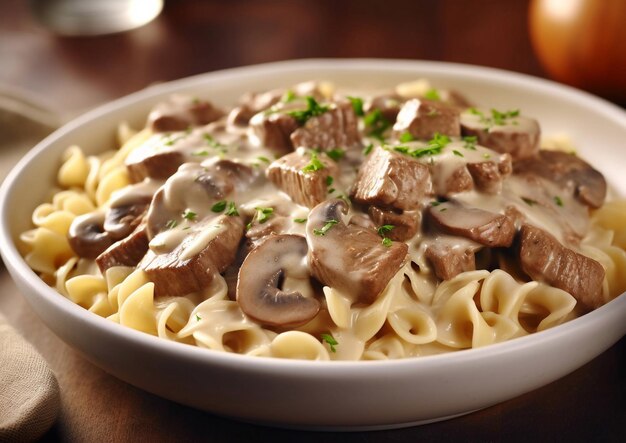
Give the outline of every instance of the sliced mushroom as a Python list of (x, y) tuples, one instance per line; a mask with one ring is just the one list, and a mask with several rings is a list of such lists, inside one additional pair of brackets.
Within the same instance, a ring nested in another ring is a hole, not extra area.
[(78, 256), (90, 259), (94, 259), (110, 246), (114, 241), (110, 234), (104, 230), (105, 213), (99, 212), (93, 212), (76, 217), (71, 224), (68, 234), (68, 240), (71, 247)]
[(239, 272), (237, 287), (237, 300), (244, 313), (262, 324), (277, 327), (295, 327), (306, 323), (316, 316), (320, 308), (320, 304), (315, 298), (307, 297), (297, 291), (286, 291), (280, 288), (281, 282), (286, 278), (292, 278), (300, 280), (309, 280), (309, 273), (305, 262), (307, 253), (307, 243), (305, 238), (297, 235), (277, 235), (271, 237), (250, 252), (244, 261)]
[(141, 196), (134, 202), (110, 207), (107, 211), (103, 226), (105, 230), (109, 233), (114, 240), (119, 240), (125, 238), (132, 233), (141, 221), (151, 201), (151, 197), (145, 196)]

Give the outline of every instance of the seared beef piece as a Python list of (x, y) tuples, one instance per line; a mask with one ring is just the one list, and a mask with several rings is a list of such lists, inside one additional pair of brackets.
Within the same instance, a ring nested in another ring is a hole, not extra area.
[(491, 161), (468, 163), (467, 168), (474, 182), (476, 189), (482, 192), (493, 194), (497, 194), (502, 188), (502, 183), (505, 178), (510, 175), (512, 170), (511, 157), (508, 155), (504, 155), (498, 163)]
[(246, 126), (254, 115), (269, 108), (279, 102), (284, 93), (284, 89), (276, 89), (261, 93), (256, 93), (252, 92), (244, 94), (239, 101), (239, 105), (230, 112), (228, 118), (229, 123), (239, 126)]
[(135, 149), (127, 158), (125, 162), (128, 173), (131, 181), (137, 183), (148, 177), (160, 180), (164, 180), (168, 178), (176, 172), (179, 166), (185, 162), (185, 156), (181, 151), (171, 150), (167, 150), (159, 151), (154, 149), (154, 147), (146, 145)]
[(400, 213), (393, 210), (382, 209), (371, 205), (368, 212), (371, 218), (378, 227), (385, 225), (392, 225), (393, 229), (385, 234), (386, 237), (396, 241), (405, 241), (415, 236), (420, 227), (421, 221), (421, 212), (417, 211), (404, 211)]
[(148, 250), (148, 240), (145, 223), (140, 223), (130, 235), (120, 240), (113, 244), (103, 252), (96, 258), (96, 263), (103, 275), (109, 267), (119, 266), (126, 266), (133, 267), (137, 265), (145, 255)]
[[(300, 149), (295, 152), (286, 155), (271, 163), (266, 171), (267, 178), (289, 196), (295, 203), (312, 208), (326, 199), (327, 193), (329, 187), (327, 183), (328, 177), (338, 177), (338, 168), (336, 163), (324, 154), (312, 154)], [(323, 167), (317, 170), (305, 170), (312, 162), (312, 155)]]
[(336, 148), (352, 148), (359, 147), (361, 139), (358, 129), (357, 117), (350, 102), (338, 102), (335, 106), (318, 116), (309, 118), (304, 125), (291, 134), (291, 140), (294, 147), (300, 147), (315, 148), (324, 151), (330, 150)]
[(348, 209), (344, 200), (335, 199), (326, 201), (317, 206), (310, 212), (306, 228), (306, 235), (309, 248), (308, 257), (309, 266), (313, 276), (325, 285), (334, 288), (354, 301), (369, 304), (374, 302), (403, 264), (409, 247), (404, 243), (394, 242), (388, 247), (383, 245), (381, 237), (373, 230), (366, 229), (354, 224), (346, 225), (343, 220)]
[(182, 131), (192, 126), (206, 125), (224, 116), (224, 112), (207, 101), (185, 96), (173, 95), (168, 101), (159, 103), (150, 113), (148, 119), (148, 126), (156, 132)]
[(397, 152), (387, 150), (378, 146), (367, 158), (361, 167), (356, 181), (352, 190), (352, 198), (359, 203), (384, 207), (391, 207), (401, 210), (413, 210), (418, 208), (422, 199), (427, 196), (432, 195), (432, 185), (428, 166), (415, 159)]
[(394, 93), (386, 94), (375, 96), (364, 104), (364, 112), (367, 114), (377, 109), (380, 110), (382, 116), (388, 121), (392, 123), (396, 121), (397, 116), (403, 103), (406, 100)]
[(600, 306), (604, 303), (602, 295), (602, 287), (605, 275), (605, 270), (601, 264), (590, 258), (565, 247), (558, 242), (556, 238), (539, 228), (525, 223), (520, 230), (520, 249), (519, 256), (523, 271), (533, 279), (561, 289), (569, 293), (587, 308), (594, 309)]
[(428, 221), (437, 229), (445, 233), (466, 238), (490, 247), (508, 247), (512, 244), (515, 234), (515, 228), (513, 220), (506, 216), (476, 208), (468, 208), (452, 203), (442, 203), (427, 210)]
[(287, 114), (278, 112), (266, 114), (262, 112), (252, 117), (250, 121), (250, 127), (260, 142), (261, 146), (268, 148), (280, 155), (290, 152), (293, 148), (290, 136), (299, 126), (295, 118)]
[[(240, 217), (223, 215), (216, 218), (208, 217), (198, 223), (193, 231), (183, 237), (182, 241), (171, 251), (158, 254), (151, 249), (139, 263), (139, 267), (145, 271), (149, 279), (155, 283), (155, 296), (180, 296), (201, 290), (208, 286), (215, 274), (223, 272), (235, 259), (239, 243), (243, 235), (243, 222)], [(215, 226), (223, 226), (218, 232), (203, 239), (207, 234), (207, 230), (215, 229)]]
[(514, 173), (519, 174), (533, 174), (544, 178), (555, 183), (573, 195), (582, 203), (595, 209), (602, 205), (606, 197), (607, 185), (603, 175), (581, 159), (575, 155), (559, 151), (540, 150), (537, 155), (527, 159), (516, 161), (514, 165)]
[(393, 129), (398, 134), (402, 134), (408, 132), (414, 137), (420, 139), (430, 139), (437, 133), (452, 136), (460, 136), (460, 129), (459, 112), (458, 108), (436, 101), (413, 99), (408, 101), (402, 106)]
[(461, 129), (464, 136), (476, 136), (478, 144), (492, 149), (498, 152), (510, 154), (514, 160), (531, 157), (539, 151), (540, 141), (540, 127), (536, 120), (521, 116), (505, 117), (494, 119), (489, 111), (472, 109), (461, 112)]
[(456, 247), (448, 242), (435, 242), (428, 245), (425, 251), (425, 257), (430, 262), (434, 269), (435, 275), (441, 280), (448, 280), (453, 278), (463, 272), (475, 270), (475, 252), (477, 248), (473, 246), (469, 246), (464, 243), (462, 243)]
[(474, 188), (474, 183), (471, 175), (465, 165), (463, 165), (454, 170), (445, 180), (445, 188), (441, 189), (437, 188), (436, 191), (437, 195), (445, 197), (450, 197), (452, 194), (469, 191)]

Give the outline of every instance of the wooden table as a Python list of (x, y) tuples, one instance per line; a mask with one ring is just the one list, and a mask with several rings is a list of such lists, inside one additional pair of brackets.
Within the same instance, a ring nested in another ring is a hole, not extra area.
[[(96, 38), (63, 38), (50, 35), (32, 21), (25, 1), (4, 0), (0, 6), (0, 81), (36, 94), (58, 112), (73, 115), (103, 102), (158, 82), (222, 68), (286, 59), (308, 57), (385, 57), (440, 60), (486, 65), (542, 76), (542, 71), (532, 52), (526, 29), (527, 1), (474, 1), (469, 12), (463, 2), (392, 0), (381, 2), (353, 1), (281, 1), (275, 0), (222, 2), (185, 0), (168, 1), (162, 16), (148, 26), (128, 33)], [(12, 283), (6, 272), (0, 269), (0, 311), (45, 356), (60, 381), (63, 411), (56, 424), (45, 437), (45, 441), (315, 441), (519, 441), (542, 440), (575, 441), (624, 441), (626, 437), (626, 338), (566, 378), (507, 402), (454, 420), (401, 430), (346, 434), (287, 431), (234, 422), (176, 404), (139, 390), (112, 377), (92, 365), (54, 336), (39, 320)]]

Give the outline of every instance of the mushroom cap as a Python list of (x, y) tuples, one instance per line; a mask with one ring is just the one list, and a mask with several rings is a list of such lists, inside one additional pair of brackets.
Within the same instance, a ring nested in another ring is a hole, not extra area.
[(111, 235), (114, 240), (118, 240), (127, 237), (137, 226), (140, 222), (142, 217), (151, 201), (151, 197), (141, 196), (138, 200), (134, 202), (112, 207), (107, 210), (103, 226), (106, 231)]
[(95, 259), (113, 243), (113, 239), (109, 233), (104, 230), (105, 215), (101, 212), (93, 212), (76, 217), (70, 226), (68, 233), (68, 240), (71, 247), (78, 256), (90, 259)]
[(298, 291), (286, 292), (279, 288), (281, 280), (286, 277), (291, 277), (299, 279), (309, 278), (309, 273), (305, 262), (308, 248), (305, 237), (294, 235), (274, 235), (250, 252), (244, 261), (239, 272), (237, 286), (237, 300), (243, 312), (250, 317), (262, 324), (277, 327), (295, 327), (306, 323), (316, 316), (320, 308), (320, 302), (313, 298), (305, 297)]

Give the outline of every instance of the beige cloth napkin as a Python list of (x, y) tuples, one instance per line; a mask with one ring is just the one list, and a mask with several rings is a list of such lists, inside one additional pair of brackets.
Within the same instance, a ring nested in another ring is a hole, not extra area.
[(47, 363), (34, 347), (27, 342), (9, 325), (4, 317), (0, 316), (0, 442), (27, 441), (33, 441), (40, 437), (52, 426), (58, 414), (60, 402), (58, 383)]

